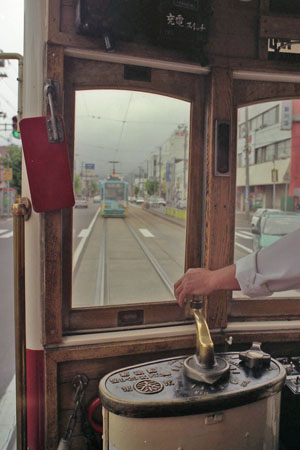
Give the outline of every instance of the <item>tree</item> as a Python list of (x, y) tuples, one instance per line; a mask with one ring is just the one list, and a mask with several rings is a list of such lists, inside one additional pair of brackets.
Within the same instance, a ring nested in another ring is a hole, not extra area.
[(74, 178), (74, 187), (75, 195), (79, 195), (81, 191), (81, 179), (79, 174), (75, 173)]
[(134, 190), (135, 197), (137, 197), (139, 192), (139, 188), (140, 187), (136, 186), (135, 185)]
[(98, 184), (96, 182), (92, 182), (91, 187), (91, 194), (93, 197), (96, 193), (97, 195), (99, 191), (98, 190)]
[(151, 196), (158, 192), (158, 184), (159, 184), (157, 180), (151, 181), (148, 178), (145, 183), (145, 187), (149, 196)]
[(9, 182), (10, 187), (15, 189), (18, 195), (22, 194), (21, 193), (21, 171), (22, 151), (21, 147), (14, 145), (10, 145), (7, 150), (5, 157), (0, 158), (0, 164), (5, 168), (12, 168), (12, 178)]

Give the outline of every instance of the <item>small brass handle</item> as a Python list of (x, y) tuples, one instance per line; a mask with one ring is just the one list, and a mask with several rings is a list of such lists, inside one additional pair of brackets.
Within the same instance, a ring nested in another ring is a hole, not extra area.
[(213, 344), (207, 323), (204, 317), (201, 309), (196, 309), (192, 309), (196, 324), (197, 335), (196, 340), (196, 354), (198, 361), (203, 367), (210, 368), (214, 367), (215, 361), (214, 344)]

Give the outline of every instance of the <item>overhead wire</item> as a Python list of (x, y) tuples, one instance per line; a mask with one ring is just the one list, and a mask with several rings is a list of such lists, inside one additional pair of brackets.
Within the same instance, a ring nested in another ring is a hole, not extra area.
[[(160, 121), (158, 122), (152, 121), (132, 120), (126, 120), (126, 123), (131, 123), (157, 125), (178, 125), (178, 122), (164, 122)], [(106, 118), (101, 116), (87, 115), (89, 116), (81, 115), (76, 117), (86, 117), (94, 119), (110, 121), (121, 122), (123, 123), (125, 121), (121, 119)]]

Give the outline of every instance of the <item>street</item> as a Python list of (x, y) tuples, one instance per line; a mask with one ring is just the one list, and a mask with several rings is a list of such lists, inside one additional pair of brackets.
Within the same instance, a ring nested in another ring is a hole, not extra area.
[(4, 393), (14, 374), (15, 368), (14, 345), (14, 305), (13, 282), (13, 221), (11, 217), (4, 217), (0, 219), (0, 284), (1, 288), (0, 293), (0, 303), (1, 307), (0, 316), (0, 340), (1, 344), (0, 349), (0, 399)]
[[(158, 214), (151, 214), (140, 205), (130, 204), (128, 217), (124, 218), (104, 218), (97, 214), (95, 207), (92, 211), (84, 210), (75, 212), (74, 221), (74, 238), (77, 245), (74, 245), (74, 258), (76, 262), (73, 275), (73, 296), (72, 301), (73, 307), (100, 305), (127, 304), (129, 303), (174, 300), (173, 291), (174, 282), (184, 273), (184, 258), (185, 228), (169, 220), (163, 214), (163, 209)], [(235, 260), (251, 253), (253, 236), (250, 231), (250, 226), (243, 221), (238, 221), (235, 236), (236, 242)], [(93, 224), (89, 223), (93, 216)]]

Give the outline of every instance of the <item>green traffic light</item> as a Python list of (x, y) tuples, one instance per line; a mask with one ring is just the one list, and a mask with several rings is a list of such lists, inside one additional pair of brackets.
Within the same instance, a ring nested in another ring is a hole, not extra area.
[(20, 137), (20, 132), (18, 130), (18, 116), (13, 116), (12, 119), (12, 134), (15, 138), (20, 139), (21, 135)]
[(13, 132), (13, 136), (18, 139), (20, 138), (20, 132), (19, 132), (15, 130)]

